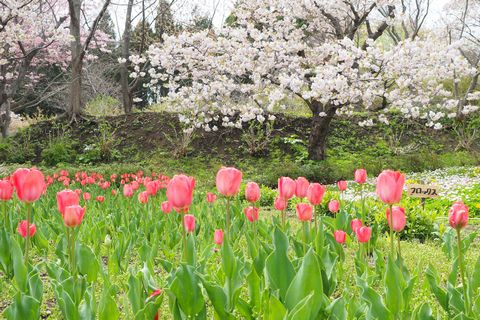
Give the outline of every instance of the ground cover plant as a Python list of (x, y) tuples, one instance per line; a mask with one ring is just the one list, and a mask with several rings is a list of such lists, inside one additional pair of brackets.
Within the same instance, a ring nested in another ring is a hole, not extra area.
[[(244, 177), (241, 171), (232, 167), (219, 169), (213, 187), (195, 185), (194, 177), (181, 174), (170, 177), (154, 172), (117, 173), (107, 176), (94, 172), (63, 170), (47, 175), (36, 169), (18, 169), (0, 182), (3, 215), (0, 234), (1, 300), (2, 315), (9, 319), (36, 319), (43, 317), (74, 319), (94, 318), (105, 319), (200, 319), (204, 318), (245, 319), (433, 319), (442, 318), (475, 319), (479, 307), (480, 267), (475, 229), (468, 220), (478, 215), (478, 198), (474, 200), (479, 183), (478, 168), (472, 168), (407, 175), (386, 169), (376, 178), (367, 176), (365, 169), (356, 170), (353, 180), (326, 186), (301, 178), (279, 177), (276, 190), (260, 186)], [(408, 198), (404, 191), (405, 184), (436, 178), (441, 185), (456, 176), (459, 183), (437, 199), (428, 199), (424, 209), (415, 198)], [(418, 222), (426, 211), (435, 214), (430, 224)], [(432, 229), (417, 232), (411, 230), (428, 224)], [(473, 189), (460, 187), (467, 180)]]

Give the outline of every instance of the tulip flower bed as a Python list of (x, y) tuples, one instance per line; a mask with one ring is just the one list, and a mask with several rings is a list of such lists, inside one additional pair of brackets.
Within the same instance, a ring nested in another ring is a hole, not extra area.
[[(37, 169), (19, 169), (0, 182), (0, 311), (6, 319), (36, 319), (49, 317), (55, 319), (417, 319), (477, 319), (480, 309), (480, 259), (477, 255), (476, 233), (469, 226), (469, 209), (462, 201), (451, 201), (444, 213), (444, 229), (436, 244), (400, 240), (410, 222), (409, 217), (423, 208), (416, 206), (399, 206), (405, 202), (404, 183), (409, 178), (399, 172), (386, 170), (376, 178), (373, 198), (363, 191), (367, 181), (367, 171), (360, 169), (353, 174), (354, 182), (339, 181), (335, 187), (327, 187), (303, 178), (280, 177), (274, 200), (267, 206), (260, 206), (263, 191), (255, 182), (242, 183), (242, 172), (234, 168), (222, 168), (216, 173), (216, 190), (203, 190), (195, 185), (195, 178), (184, 175), (169, 177), (154, 173), (120, 173), (107, 177), (94, 173), (63, 171), (47, 177)], [(348, 196), (351, 188), (358, 190), (356, 199)], [(388, 227), (383, 231), (380, 221)]]

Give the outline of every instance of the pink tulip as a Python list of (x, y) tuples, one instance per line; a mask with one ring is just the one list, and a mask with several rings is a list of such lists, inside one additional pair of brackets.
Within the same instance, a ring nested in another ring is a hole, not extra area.
[(296, 189), (296, 184), (294, 180), (288, 177), (282, 177), (278, 179), (278, 190), (280, 197), (281, 197), (285, 200), (290, 200), (288, 199), (292, 198), (295, 193)]
[(247, 201), (253, 203), (257, 202), (260, 198), (260, 188), (257, 183), (253, 182), (248, 182), (245, 189), (245, 197)]
[(112, 196), (116, 196), (117, 194), (117, 190), (116, 189), (112, 189), (111, 192)]
[(6, 201), (11, 199), (13, 194), (14, 188), (10, 181), (8, 180), (0, 180), (0, 200), (2, 201)]
[(366, 181), (367, 177), (367, 173), (365, 169), (358, 169), (355, 171), (354, 178), (355, 182), (356, 182), (359, 184), (364, 184)]
[(143, 191), (138, 194), (138, 201), (143, 204), (144, 204), (148, 203), (149, 197), (149, 196), (147, 191)]
[(207, 192), (207, 194), (206, 198), (208, 203), (212, 203), (216, 201), (217, 198), (216, 194), (209, 192)]
[(362, 226), (356, 230), (356, 234), (357, 238), (360, 243), (365, 243), (369, 241), (371, 237), (371, 233), (372, 231), (370, 227)]
[(194, 216), (189, 214), (185, 214), (184, 217), (184, 224), (185, 230), (189, 233), (193, 232), (195, 229), (195, 218)]
[(134, 193), (134, 191), (132, 185), (128, 184), (125, 184), (123, 188), (123, 195), (126, 197), (132, 197)]
[(91, 197), (90, 193), (86, 192), (85, 193), (84, 191), (83, 196), (84, 201), (87, 201), (91, 199)]
[(328, 208), (330, 212), (335, 213), (339, 211), (340, 205), (340, 204), (338, 200), (331, 200), (328, 204)]
[(162, 212), (167, 214), (170, 213), (173, 208), (170, 202), (168, 201), (164, 201), (163, 203), (162, 201), (161, 208)]
[(167, 187), (166, 195), (168, 200), (175, 209), (179, 211), (182, 210), (185, 212), (187, 212), (190, 205), (191, 205), (193, 197), (193, 191), (195, 186), (195, 182), (194, 178), (184, 175), (175, 175), (170, 181)]
[(223, 230), (220, 229), (216, 229), (214, 233), (214, 240), (215, 244), (220, 245), (222, 245), (224, 240), (224, 234)]
[(257, 221), (259, 217), (259, 208), (253, 207), (251, 206), (244, 209), (244, 213), (248, 220), (251, 222)]
[(309, 187), (309, 183), (307, 179), (303, 177), (298, 177), (295, 182), (296, 182), (295, 196), (299, 198), (305, 198), (307, 195), (307, 191)]
[(355, 234), (356, 232), (359, 228), (363, 226), (363, 224), (361, 220), (359, 219), (353, 219), (350, 224), (352, 230)]
[(151, 181), (146, 184), (146, 191), (149, 196), (153, 196), (157, 194), (157, 183), (155, 181)]
[(275, 199), (274, 204), (274, 208), (279, 211), (284, 211), (286, 207), (287, 203), (287, 201), (283, 199), (279, 196)]
[(325, 193), (326, 191), (326, 187), (318, 183), (311, 183), (308, 188), (307, 191), (307, 198), (310, 203), (315, 206), (321, 204)]
[(335, 232), (334, 230), (334, 237), (336, 241), (337, 242), (341, 244), (345, 243), (346, 237), (346, 233), (344, 231), (340, 230), (336, 230)]
[(451, 227), (458, 230), (463, 228), (468, 225), (469, 213), (469, 209), (463, 202), (459, 201), (453, 204), (449, 211), (449, 222)]
[(36, 232), (36, 225), (34, 224), (30, 224), (29, 228), (27, 228), (27, 220), (22, 220), (19, 224), (17, 228), (17, 232), (24, 238), (28, 237), (27, 236), (27, 231), (29, 232), (29, 236), (32, 237)]
[(45, 180), (42, 172), (36, 169), (29, 169), (21, 168), (16, 170), (12, 176), (12, 180), (16, 190), (17, 196), (20, 200), (24, 202), (31, 203), (39, 199), (41, 195), (45, 192), (46, 188)]
[(341, 180), (337, 182), (337, 186), (340, 191), (342, 192), (346, 190), (347, 188), (347, 181)]
[(389, 170), (385, 170), (378, 176), (377, 180), (376, 193), (379, 198), (385, 203), (391, 205), (400, 202), (402, 196), (403, 188), (405, 180), (405, 176), (399, 172)]
[(103, 196), (97, 196), (95, 199), (96, 201), (101, 203), (105, 201), (105, 197)]
[(390, 215), (390, 208), (387, 208), (386, 213), (386, 218), (389, 226), (392, 227), (391, 224), (391, 219), (393, 219), (393, 230), (397, 232), (399, 232), (403, 230), (406, 224), (406, 220), (405, 209), (401, 207), (395, 206), (392, 207), (393, 214), (391, 218)]
[(78, 205), (73, 205), (71, 206), (67, 206), (63, 215), (63, 219), (66, 226), (71, 227), (75, 227), (81, 224), (82, 221), (85, 213), (85, 208), (82, 207)]
[(57, 201), (57, 205), (59, 212), (63, 215), (67, 206), (78, 205), (79, 203), (79, 197), (78, 193), (68, 189), (66, 189), (56, 193), (58, 194), (56, 196)]
[(310, 204), (304, 203), (298, 203), (296, 207), (297, 217), (298, 217), (300, 221), (311, 221), (313, 213), (313, 208)]
[(239, 191), (240, 186), (242, 179), (242, 172), (236, 168), (230, 167), (222, 167), (218, 172), (216, 178), (216, 186), (219, 193), (223, 195), (228, 197), (235, 196)]

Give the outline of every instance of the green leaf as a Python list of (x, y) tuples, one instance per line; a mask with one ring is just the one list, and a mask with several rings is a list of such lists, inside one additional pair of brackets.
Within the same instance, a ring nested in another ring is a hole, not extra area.
[[(323, 287), (322, 278), (319, 276), (322, 272), (319, 260), (312, 248), (310, 248), (303, 260), (302, 264), (290, 285), (286, 293), (285, 304), (290, 311), (303, 299), (312, 293), (316, 302), (315, 306), (316, 310), (312, 310), (312, 317), (316, 317), (323, 304)], [(326, 308), (326, 305), (322, 306)]]
[(314, 294), (312, 291), (312, 293), (308, 295), (300, 301), (298, 303), (289, 313), (287, 319), (290, 320), (304, 320), (313, 319), (311, 320), (318, 318), (313, 314), (317, 311), (313, 310), (316, 304), (315, 302), (317, 301), (313, 301)]
[(228, 319), (230, 316), (228, 310), (227, 312), (228, 306), (228, 300), (227, 296), (221, 287), (215, 284), (211, 283), (207, 281), (203, 281), (203, 285), (206, 291), (216, 313), (221, 319)]
[(114, 286), (109, 288), (104, 288), (100, 301), (98, 308), (99, 312), (98, 311), (99, 320), (114, 320), (119, 319), (120, 315), (118, 308), (114, 299), (115, 293)]
[(423, 303), (414, 310), (413, 316), (412, 318), (416, 320), (435, 320), (434, 315), (433, 317), (432, 311), (428, 303)]
[(362, 299), (367, 302), (370, 307), (368, 311), (368, 317), (372, 317), (378, 319), (393, 319), (393, 318), (390, 312), (385, 306), (380, 295), (376, 291), (369, 287), (367, 283), (363, 278), (357, 277), (357, 283), (360, 288), (362, 292)]
[(249, 290), (250, 304), (252, 307), (256, 307), (258, 309), (260, 308), (261, 300), (261, 280), (256, 271), (253, 267), (247, 278), (248, 290)]
[(279, 290), (280, 298), (285, 300), (286, 293), (289, 286), (295, 275), (295, 272), (292, 264), (288, 257), (288, 240), (285, 234), (277, 228), (275, 228), (273, 239), (274, 245), (274, 249), (270, 255), (266, 258), (266, 266), (267, 274), (273, 290)]
[(38, 300), (31, 296), (23, 294), (19, 292), (15, 295), (15, 299), (13, 302), (4, 312), (4, 316), (9, 320), (15, 320), (19, 319), (26, 320), (36, 320), (40, 318), (40, 308), (41, 304)]
[(271, 320), (275, 320), (284, 319), (287, 313), (287, 311), (285, 307), (275, 296), (271, 295), (270, 296), (268, 302), (268, 309), (265, 314), (265, 319)]
[(347, 312), (345, 303), (345, 299), (342, 297), (340, 297), (331, 302), (332, 303), (328, 306), (327, 310), (330, 314), (330, 318), (328, 319), (337, 320), (346, 320), (347, 318)]
[(204, 311), (205, 308), (204, 299), (199, 286), (200, 280), (195, 274), (193, 267), (182, 265), (177, 270), (175, 274), (174, 279), (171, 284), (170, 290), (175, 296), (181, 309), (187, 316), (194, 317)]
[(394, 262), (392, 257), (389, 254), (385, 276), (386, 303), (387, 308), (391, 311), (395, 318), (403, 309), (404, 305), (404, 301), (402, 291), (406, 286), (402, 273), (395, 262)]
[(447, 293), (444, 289), (439, 286), (440, 277), (437, 272), (434, 268), (433, 266), (429, 265), (426, 271), (425, 275), (431, 291), (434, 295), (439, 303), (446, 312), (449, 312), (449, 303)]
[(87, 246), (80, 244), (77, 244), (75, 252), (77, 269), (80, 274), (87, 276), (87, 282), (93, 282), (97, 280), (98, 275), (100, 268), (99, 263), (96, 257), (91, 249)]
[(22, 252), (19, 245), (16, 241), (12, 239), (11, 244), (11, 250), (12, 254), (13, 266), (15, 281), (17, 285), (19, 290), (26, 293), (27, 289), (27, 268), (25, 264)]

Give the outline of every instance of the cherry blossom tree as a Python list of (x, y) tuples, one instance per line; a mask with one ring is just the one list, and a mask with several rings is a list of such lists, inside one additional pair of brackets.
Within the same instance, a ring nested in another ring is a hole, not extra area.
[(68, 33), (65, 28), (69, 16), (61, 14), (61, 5), (58, 1), (36, 0), (8, 0), (2, 2), (0, 6), (0, 126), (3, 138), (7, 135), (11, 117), (11, 112), (19, 110), (24, 102), (20, 94), (32, 90), (34, 86), (42, 77), (41, 68), (50, 65), (56, 65), (65, 70), (69, 56), (67, 49), (69, 40)]
[[(401, 24), (406, 18), (405, 9), (397, 16), (397, 1), (314, 1), (255, 0), (239, 2), (228, 24), (214, 35), (208, 31), (192, 33), (186, 32), (176, 36), (166, 37), (162, 45), (152, 46), (144, 57), (131, 57), (134, 64), (141, 65), (147, 61), (152, 66), (148, 71), (152, 89), (163, 81), (168, 81), (169, 93), (163, 100), (181, 114), (180, 119), (191, 128), (218, 129), (218, 125), (240, 127), (244, 122), (252, 120), (264, 121), (268, 113), (287, 106), (293, 101), (299, 101), (308, 107), (312, 114), (308, 150), (311, 159), (324, 159), (328, 134), (332, 120), (337, 115), (350, 115), (357, 111), (367, 111), (371, 118), (360, 124), (371, 125), (377, 118), (384, 122), (389, 110), (398, 110), (407, 117), (422, 118), (430, 127), (441, 128), (440, 120), (448, 116), (446, 110), (453, 104), (451, 94), (441, 83), (455, 71), (459, 74), (470, 72), (454, 45), (435, 46), (429, 39), (419, 37), (420, 19), (413, 27), (415, 36), (405, 40), (387, 41), (381, 36), (393, 26)], [(131, 73), (131, 77), (142, 77), (139, 66)]]

